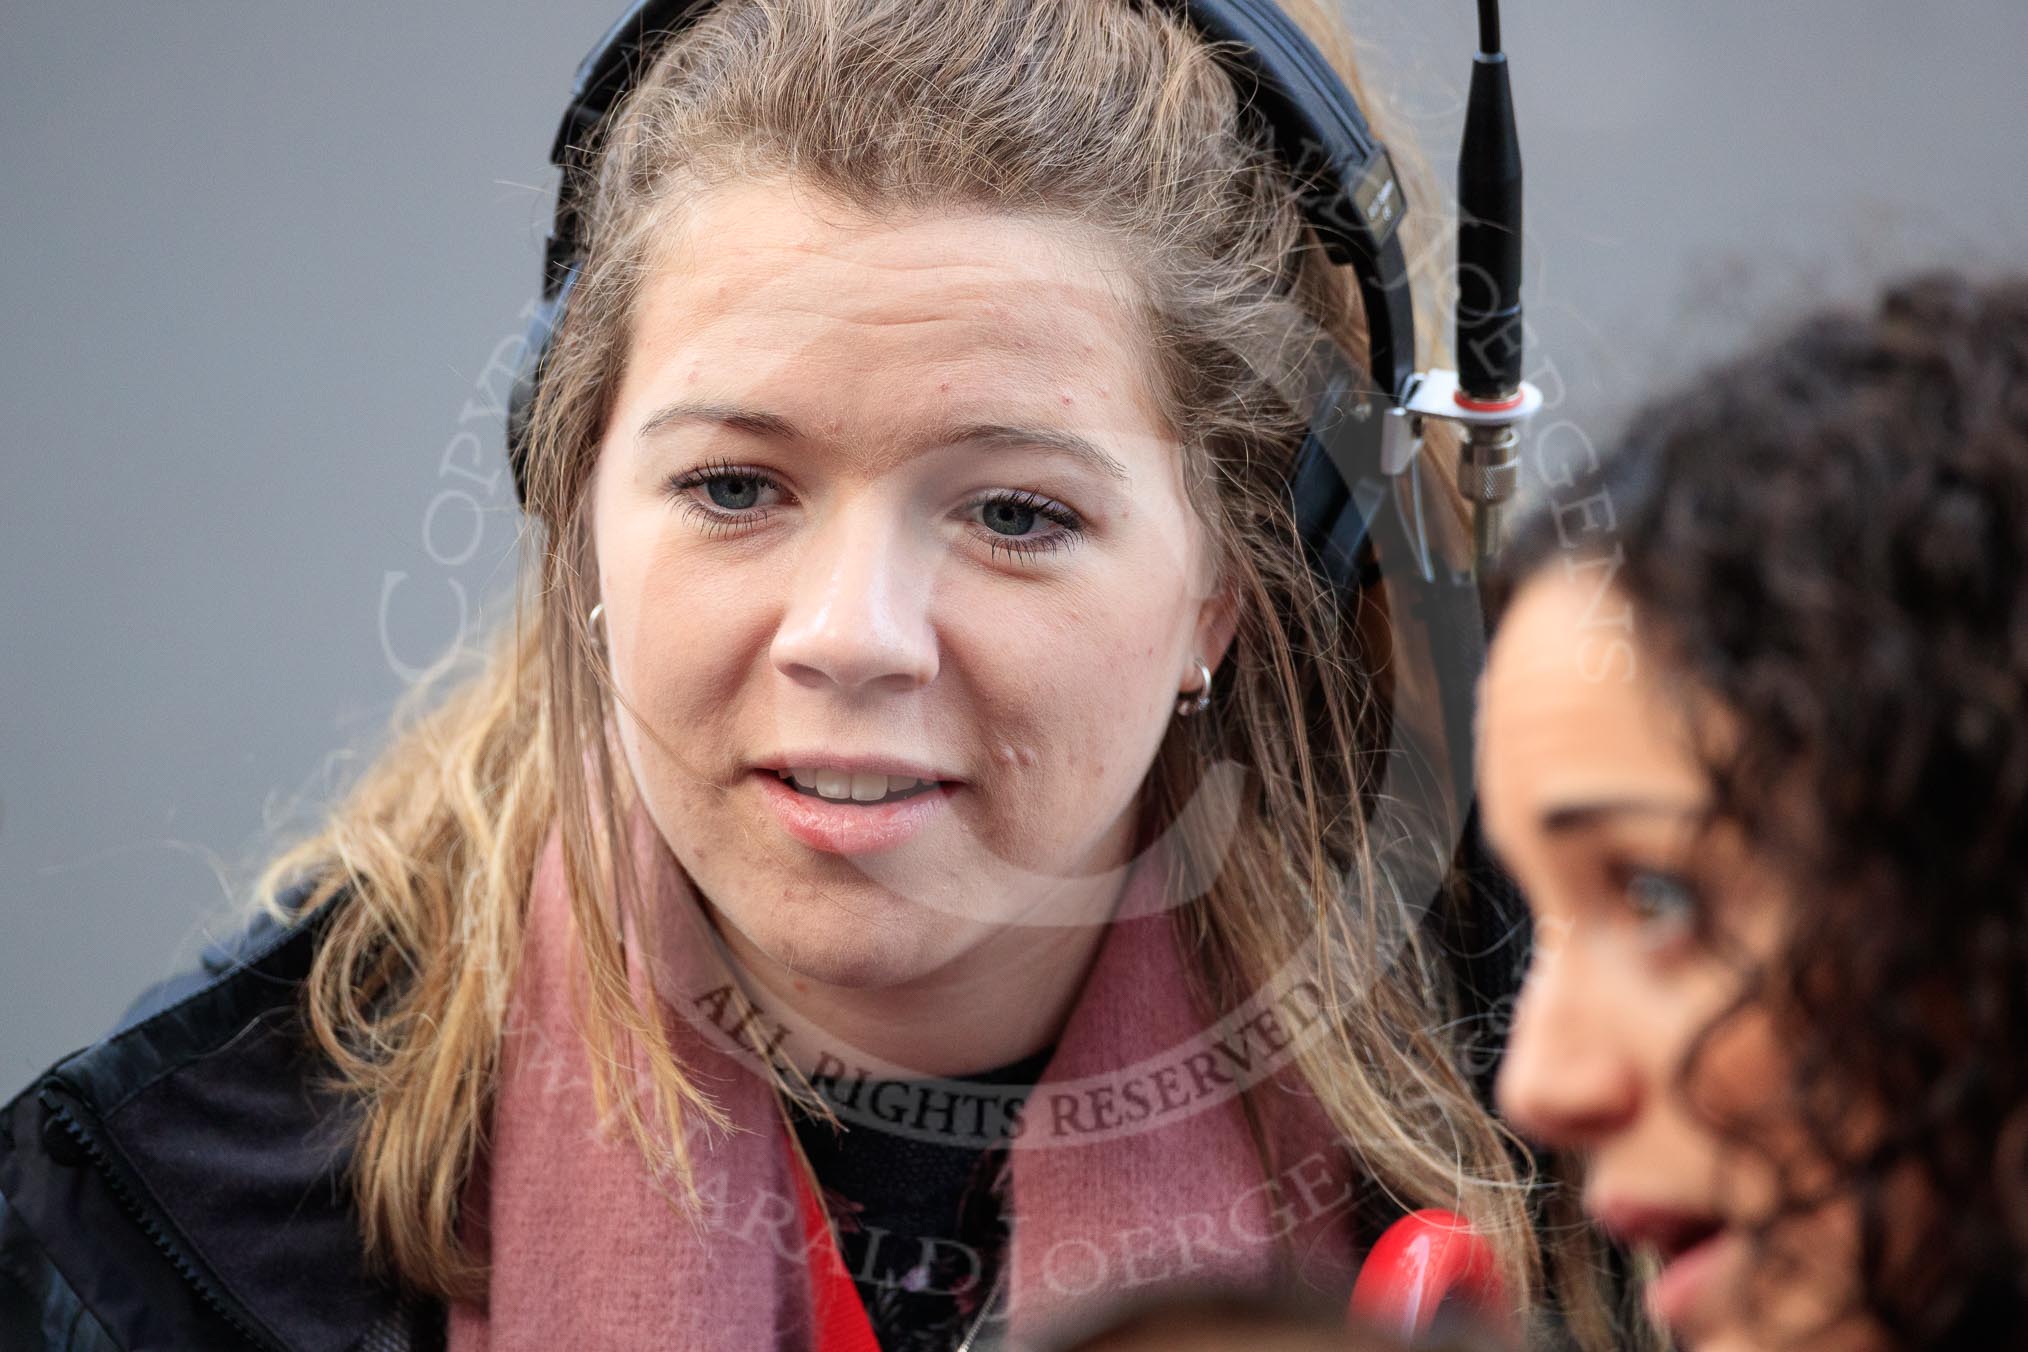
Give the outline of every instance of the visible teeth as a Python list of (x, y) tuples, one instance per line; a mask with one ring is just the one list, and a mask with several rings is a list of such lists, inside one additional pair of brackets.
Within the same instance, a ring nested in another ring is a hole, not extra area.
[(933, 782), (910, 776), (890, 776), (882, 774), (856, 774), (823, 767), (795, 767), (777, 772), (782, 778), (792, 780), (797, 786), (829, 799), (871, 802)]

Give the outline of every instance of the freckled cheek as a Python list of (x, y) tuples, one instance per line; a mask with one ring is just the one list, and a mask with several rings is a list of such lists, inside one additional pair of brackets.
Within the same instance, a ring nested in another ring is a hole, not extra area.
[(1074, 652), (1065, 657), (1060, 672), (1039, 707), (1048, 710), (1043, 725), (1058, 754), (1052, 759), (1064, 769), (1061, 792), (1080, 797), (1139, 782), (1161, 732), (1163, 713), (1169, 706), (1167, 673), (1157, 675), (1157, 662), (1148, 640), (1083, 631)]
[[(703, 761), (737, 755), (741, 748), (732, 745), (724, 725), (737, 704), (738, 685), (748, 649), (738, 642), (708, 599), (652, 602), (610, 638), (614, 674), (620, 691), (633, 706), (636, 715), (688, 759)], [(642, 736), (640, 749), (647, 757), (659, 759), (667, 755)]]

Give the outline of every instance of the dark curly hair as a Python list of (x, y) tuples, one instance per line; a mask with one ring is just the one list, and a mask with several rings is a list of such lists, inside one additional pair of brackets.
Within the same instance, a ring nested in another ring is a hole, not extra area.
[[(1798, 909), (1782, 956), (1758, 970), (1749, 996), (1776, 1013), (1793, 1063), (1787, 1104), (1861, 1208), (1863, 1301), (1901, 1348), (1964, 1347), (2028, 1327), (2028, 731), (2028, 276), (1975, 284), (1953, 273), (1930, 273), (1893, 285), (1872, 312), (1825, 311), (1639, 412), (1615, 455), (1555, 488), (1516, 531), (1494, 591), (1496, 607), (1558, 559), (1595, 565), (1630, 602), (1644, 647), (1662, 656), (1672, 678), (1722, 704), (1740, 735), (1729, 751), (1709, 750), (1715, 810), (1779, 870)], [(1890, 1179), (1915, 1176), (1928, 1186), (1927, 1215), (1889, 1206)], [(1875, 1105), (1882, 1130), (1853, 1143), (1851, 1104)], [(1790, 1196), (1788, 1211), (1821, 1199)]]

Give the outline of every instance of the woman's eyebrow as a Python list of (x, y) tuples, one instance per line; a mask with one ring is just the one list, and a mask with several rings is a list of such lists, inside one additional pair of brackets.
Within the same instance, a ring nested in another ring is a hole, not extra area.
[[(972, 423), (934, 431), (923, 440), (923, 446), (1038, 447), (1062, 453), (1113, 479), (1127, 483), (1131, 477), (1122, 462), (1089, 439), (1068, 429), (988, 423)], [(730, 404), (705, 401), (675, 401), (655, 411), (639, 427), (636, 439), (644, 439), (670, 426), (689, 421), (711, 422), (756, 435), (787, 440), (805, 440), (802, 432), (781, 415)]]
[(1698, 804), (1681, 800), (1631, 797), (1625, 798), (1601, 797), (1551, 805), (1544, 808), (1539, 815), (1542, 830), (1547, 834), (1566, 834), (1593, 828), (1617, 816), (1659, 816), (1695, 820), (1703, 815), (1703, 808)]

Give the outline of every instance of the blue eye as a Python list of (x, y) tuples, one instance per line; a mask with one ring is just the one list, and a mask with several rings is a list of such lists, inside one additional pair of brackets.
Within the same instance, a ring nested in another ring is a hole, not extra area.
[(705, 481), (706, 490), (715, 506), (728, 511), (743, 511), (756, 506), (762, 485), (757, 477), (721, 474)]
[(668, 497), (714, 534), (761, 521), (769, 514), (766, 509), (774, 504), (761, 499), (770, 491), (782, 491), (772, 476), (722, 461), (715, 461), (690, 472), (674, 477), (664, 486)]
[(1634, 867), (1617, 871), (1620, 891), (1629, 911), (1645, 931), (1658, 941), (1698, 932), (1703, 918), (1703, 901), (1695, 885), (1680, 875), (1663, 870)]
[[(981, 523), (986, 529), (987, 544), (996, 553), (1003, 551), (1013, 555), (1036, 554), (1062, 548), (1076, 541), (1084, 530), (1083, 523), (1074, 512), (1052, 500), (1030, 492), (1017, 491), (988, 496), (973, 505), (983, 513)], [(1056, 528), (1046, 534), (1029, 534), (1040, 523), (1048, 523)]]
[(988, 500), (980, 505), (985, 509), (985, 524), (998, 533), (1014, 536), (1025, 535), (1031, 530), (1038, 517), (1036, 510), (1021, 503), (1004, 499)]

